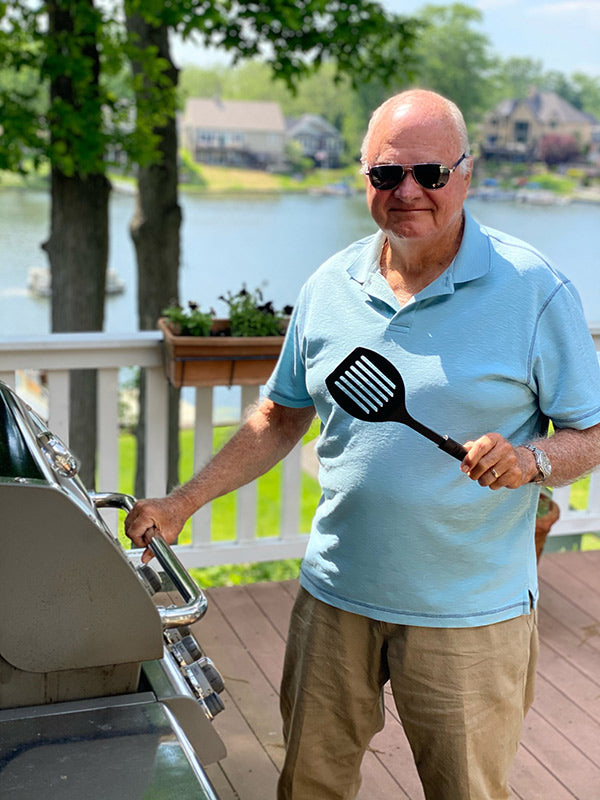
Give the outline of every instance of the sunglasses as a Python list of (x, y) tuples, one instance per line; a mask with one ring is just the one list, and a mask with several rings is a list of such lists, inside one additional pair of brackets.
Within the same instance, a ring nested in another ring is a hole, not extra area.
[(451, 168), (439, 163), (423, 163), (410, 166), (397, 164), (385, 164), (370, 167), (366, 164), (364, 172), (368, 176), (372, 186), (376, 189), (382, 191), (390, 191), (396, 188), (404, 179), (407, 173), (411, 172), (416, 182), (424, 188), (430, 190), (436, 190), (442, 188), (448, 183), (450, 176), (467, 156), (464, 152)]

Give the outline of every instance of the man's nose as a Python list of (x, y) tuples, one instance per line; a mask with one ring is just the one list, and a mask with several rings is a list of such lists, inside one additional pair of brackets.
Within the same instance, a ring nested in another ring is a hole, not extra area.
[(412, 169), (405, 169), (405, 173), (401, 182), (393, 191), (394, 196), (404, 199), (420, 196), (423, 190), (419, 183), (415, 179)]

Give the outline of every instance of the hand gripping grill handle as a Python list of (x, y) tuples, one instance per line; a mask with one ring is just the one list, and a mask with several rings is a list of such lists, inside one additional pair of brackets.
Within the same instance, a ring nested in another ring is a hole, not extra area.
[[(167, 542), (158, 536), (154, 536), (149, 543), (150, 548), (165, 572), (170, 578), (185, 602), (185, 605), (166, 608), (161, 606), (156, 606), (164, 628), (179, 627), (192, 624), (201, 618), (206, 612), (207, 602), (205, 595), (192, 578)], [(89, 493), (96, 508), (114, 508), (131, 511), (136, 499), (129, 495), (118, 493)]]

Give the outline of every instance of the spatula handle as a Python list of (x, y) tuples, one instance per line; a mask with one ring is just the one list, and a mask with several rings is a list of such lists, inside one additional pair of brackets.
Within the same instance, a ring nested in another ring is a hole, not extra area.
[(444, 434), (441, 441), (438, 445), (439, 448), (451, 455), (460, 461), (462, 461), (468, 452), (463, 445)]

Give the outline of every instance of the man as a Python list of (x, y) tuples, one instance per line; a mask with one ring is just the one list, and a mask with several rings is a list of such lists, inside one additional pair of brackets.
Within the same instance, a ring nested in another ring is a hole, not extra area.
[[(163, 500), (140, 501), (125, 522), (129, 536), (141, 547), (155, 531), (173, 543), (186, 518), (208, 501), (257, 477), (286, 455), (307, 429), (316, 410), (323, 424), (317, 447), (323, 495), (314, 519), (290, 627), (281, 696), (286, 758), (278, 789), (278, 800), (350, 800), (359, 791), (361, 758), (373, 734), (383, 726), (382, 686), (389, 680), (428, 800), (499, 800), (510, 797), (506, 781), (532, 695), (537, 648), (535, 613), (537, 586), (533, 532), (539, 485), (568, 483), (600, 463), (600, 376), (595, 352), (574, 287), (527, 244), (479, 226), (463, 208), (472, 169), (465, 125), (458, 108), (437, 94), (418, 90), (394, 96), (374, 113), (363, 147), (367, 203), (380, 231), (327, 260), (302, 289), (279, 362), (265, 389), (265, 398), (225, 448), (196, 477)], [(325, 377), (359, 344), (390, 358), (405, 377), (407, 410), (425, 424), (464, 442), (467, 453), (461, 465), (408, 427), (392, 422), (374, 424), (355, 420), (337, 406), (326, 389)], [(554, 422), (554, 435), (546, 439), (549, 418)]]

